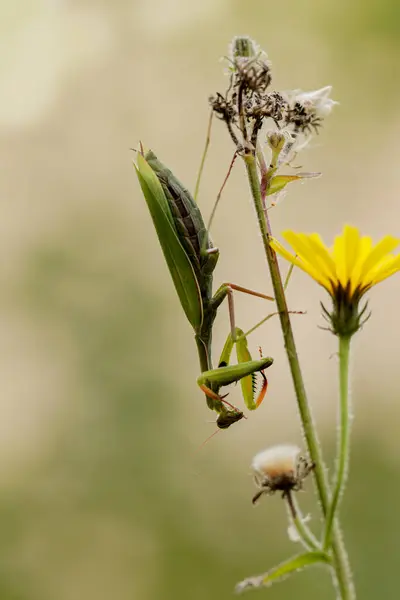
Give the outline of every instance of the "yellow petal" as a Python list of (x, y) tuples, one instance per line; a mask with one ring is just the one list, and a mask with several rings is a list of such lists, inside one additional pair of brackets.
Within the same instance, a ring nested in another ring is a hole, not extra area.
[(337, 272), (335, 263), (331, 254), (329, 250), (323, 242), (318, 234), (314, 233), (309, 236), (309, 241), (310, 245), (324, 266), (328, 273), (330, 278), (336, 280), (337, 278)]
[(361, 241), (358, 229), (352, 226), (346, 225), (343, 231), (343, 247), (346, 277), (344, 282), (344, 286), (347, 286), (348, 282), (351, 281), (351, 277), (355, 266), (359, 257), (360, 247), (360, 241)]
[(374, 285), (380, 282), (389, 277), (395, 273), (400, 270), (400, 255), (392, 256), (392, 260), (384, 262), (387, 264), (382, 264), (375, 272), (373, 276), (372, 283)]
[(344, 288), (345, 287), (348, 277), (346, 261), (345, 244), (343, 236), (336, 236), (332, 252), (336, 266), (337, 278)]
[(294, 256), (275, 240), (271, 244), (282, 256), (303, 270), (326, 289), (333, 297), (339, 285), (346, 287), (350, 284), (350, 302), (352, 293), (358, 290), (363, 293), (376, 284), (400, 270), (400, 255), (396, 256), (390, 252), (400, 244), (400, 239), (392, 236), (386, 236), (374, 246), (370, 237), (366, 236), (361, 237), (357, 228), (347, 225), (343, 229), (343, 233), (335, 238), (333, 249), (328, 249), (318, 234), (307, 234), (290, 231), (283, 232), (283, 236), (292, 247), (297, 256)]
[(327, 289), (330, 294), (331, 292), (331, 285), (329, 280), (325, 278), (321, 277), (320, 273), (307, 262), (291, 254), (274, 238), (270, 240), (270, 246), (279, 254), (284, 258), (293, 264), (297, 266), (309, 275), (321, 285)]
[(369, 272), (375, 268), (382, 260), (387, 255), (399, 245), (400, 240), (388, 235), (383, 238), (372, 250), (366, 258), (362, 266), (360, 274), (360, 279), (363, 280), (368, 278)]
[(354, 292), (361, 284), (362, 286), (361, 273), (362, 267), (367, 257), (370, 253), (372, 248), (372, 239), (368, 236), (364, 236), (359, 239), (358, 251), (353, 265), (352, 272), (349, 273), (349, 278), (351, 285), (351, 292)]
[(318, 273), (320, 278), (328, 282), (336, 279), (336, 274), (334, 268), (329, 262), (329, 256), (327, 257), (327, 251), (319, 237), (316, 233), (314, 238), (306, 234), (297, 234), (291, 231), (285, 231), (282, 235), (292, 246), (295, 252), (304, 262), (309, 264), (314, 271)]

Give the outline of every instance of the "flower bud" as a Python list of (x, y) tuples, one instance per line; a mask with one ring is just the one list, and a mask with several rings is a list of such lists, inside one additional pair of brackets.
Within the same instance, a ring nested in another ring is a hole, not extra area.
[(238, 36), (233, 38), (231, 45), (231, 56), (232, 60), (238, 57), (243, 57), (250, 58), (256, 55), (259, 50), (258, 45), (248, 36)]
[(285, 135), (281, 132), (277, 131), (271, 131), (267, 133), (267, 142), (269, 146), (273, 152), (279, 154), (282, 149), (285, 145), (286, 139)]

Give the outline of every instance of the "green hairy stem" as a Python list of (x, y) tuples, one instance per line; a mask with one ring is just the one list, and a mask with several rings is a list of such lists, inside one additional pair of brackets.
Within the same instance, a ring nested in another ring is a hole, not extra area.
[(325, 549), (329, 548), (331, 540), (334, 523), (340, 499), (344, 488), (347, 472), (349, 453), (350, 422), (349, 407), (349, 365), (350, 343), (351, 338), (346, 336), (341, 336), (339, 339), (339, 369), (340, 391), (340, 418), (338, 448), (338, 460), (336, 478), (332, 498), (326, 520), (324, 547)]
[[(277, 306), (279, 313), (284, 342), (293, 382), (304, 435), (310, 456), (315, 465), (314, 474), (317, 491), (324, 518), (329, 514), (330, 494), (321, 448), (312, 416), (305, 389), (286, 300), (284, 288), (276, 254), (269, 244), (271, 232), (266, 212), (263, 205), (255, 155), (251, 152), (244, 155), (244, 160), (251, 191), (274, 291)], [(355, 600), (354, 587), (346, 551), (337, 522), (332, 522), (332, 548), (334, 573), (342, 600)]]

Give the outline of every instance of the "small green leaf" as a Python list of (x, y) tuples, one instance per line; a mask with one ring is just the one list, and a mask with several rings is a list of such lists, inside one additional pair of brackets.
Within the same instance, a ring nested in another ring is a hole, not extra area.
[(329, 555), (321, 551), (315, 551), (298, 555), (282, 563), (268, 572), (262, 575), (246, 579), (236, 585), (235, 592), (240, 593), (249, 589), (254, 588), (267, 587), (281, 579), (289, 576), (296, 572), (313, 565), (320, 564), (331, 565), (331, 560)]
[(293, 181), (300, 180), (302, 177), (295, 175), (289, 176), (279, 175), (272, 178), (269, 186), (267, 191), (267, 195), (272, 195), (282, 190), (289, 183)]
[(296, 175), (278, 175), (272, 178), (269, 186), (267, 191), (267, 195), (272, 195), (280, 191), (285, 188), (288, 183), (295, 181), (302, 180), (308, 178), (312, 178), (319, 177), (321, 173), (300, 173)]
[(188, 256), (180, 242), (175, 229), (168, 203), (160, 183), (156, 175), (139, 152), (135, 169), (157, 233), (160, 244), (183, 309), (188, 319), (196, 332), (200, 329), (203, 319), (203, 307), (200, 290), (196, 276)]

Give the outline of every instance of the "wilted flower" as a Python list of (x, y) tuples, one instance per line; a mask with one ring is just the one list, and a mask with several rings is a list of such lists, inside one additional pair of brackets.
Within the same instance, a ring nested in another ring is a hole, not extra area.
[(279, 159), (279, 165), (289, 157), (291, 153), (296, 153), (308, 143), (307, 137), (318, 130), (336, 102), (329, 98), (331, 86), (309, 92), (297, 90), (284, 93), (269, 90), (272, 79), (272, 66), (265, 52), (247, 35), (233, 38), (229, 53), (228, 62), (229, 84), (224, 93), (218, 93), (210, 97), (210, 103), (217, 116), (226, 123), (230, 135), (234, 143), (241, 152), (245, 147), (247, 151), (255, 153), (259, 133), (265, 121), (270, 120), (280, 131), (287, 130), (292, 139), (287, 141)]
[(336, 237), (332, 248), (328, 248), (323, 242), (318, 234), (296, 233), (292, 231), (287, 231), (282, 234), (284, 238), (293, 248), (295, 255), (286, 250), (277, 240), (273, 239), (269, 242), (275, 251), (310, 275), (314, 280), (325, 288), (332, 297), (334, 308), (332, 313), (328, 313), (324, 307), (324, 311), (329, 318), (332, 325), (332, 331), (339, 335), (351, 335), (357, 331), (362, 324), (362, 317), (366, 310), (366, 306), (359, 312), (359, 303), (364, 294), (373, 286), (400, 270), (400, 255), (394, 255), (390, 252), (400, 244), (400, 239), (388, 235), (375, 245), (369, 236), (360, 236), (357, 228), (346, 225), (342, 234)]
[(285, 124), (296, 133), (301, 133), (310, 135), (313, 131), (316, 132), (321, 125), (325, 117), (329, 115), (336, 102), (329, 98), (332, 87), (327, 85), (325, 88), (309, 92), (302, 92), (298, 90), (287, 92), (288, 106), (285, 118)]
[(326, 86), (323, 88), (308, 92), (303, 92), (299, 90), (292, 91), (292, 98), (306, 108), (307, 111), (316, 113), (315, 114), (319, 117), (323, 118), (329, 115), (333, 107), (339, 103), (329, 97), (332, 90), (332, 86)]
[(314, 465), (301, 455), (301, 450), (297, 446), (291, 445), (278, 445), (269, 448), (259, 453), (254, 457), (251, 465), (255, 475), (255, 483), (260, 489), (252, 499), (255, 504), (262, 494), (272, 494), (277, 491), (283, 491), (283, 496), (292, 491), (296, 491), (301, 489), (303, 480), (310, 472)]

